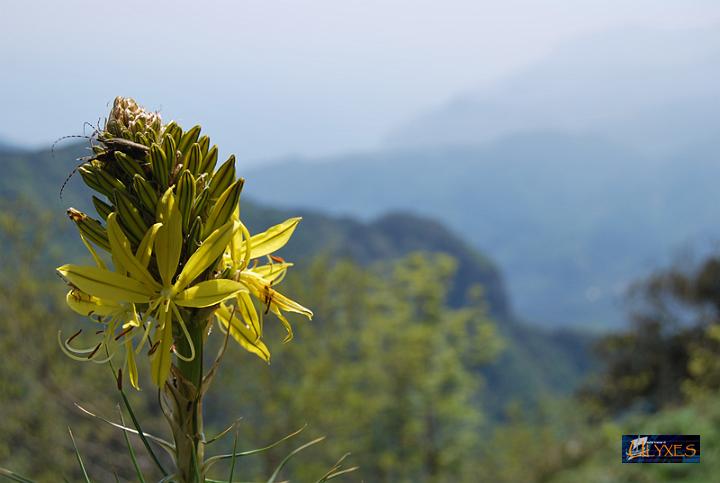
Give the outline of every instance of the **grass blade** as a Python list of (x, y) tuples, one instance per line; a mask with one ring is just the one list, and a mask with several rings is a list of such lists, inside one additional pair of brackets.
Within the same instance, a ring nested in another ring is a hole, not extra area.
[(75, 454), (81, 469), (86, 483), (92, 483), (89, 477), (83, 462), (70, 427), (68, 427), (69, 434), (75, 451)]
[(280, 463), (275, 470), (271, 476), (267, 481), (267, 483), (275, 483), (278, 476), (283, 468), (291, 458), (301, 451), (307, 448), (324, 440), (326, 436), (322, 436), (303, 445), (297, 448), (288, 454)]
[(135, 415), (133, 411), (129, 401), (127, 397), (121, 388), (120, 391), (124, 404), (139, 435), (145, 447), (156, 465), (163, 475), (164, 476), (169, 475), (160, 462), (158, 458), (152, 449), (144, 433), (141, 428), (140, 424)]
[(296, 431), (276, 441), (265, 447), (241, 452), (235, 452), (231, 454), (219, 455), (207, 459), (204, 466), (204, 470), (206, 473), (211, 466), (219, 461), (236, 457), (248, 456), (269, 450), (302, 432), (307, 426), (307, 424)]
[[(169, 475), (160, 462), (149, 443), (136, 417), (128, 399), (122, 387), (121, 378), (117, 385), (118, 391), (120, 392), (124, 405), (128, 412), (140, 438), (149, 454), (156, 465), (161, 472), (163, 476)], [(111, 361), (109, 365), (114, 378), (116, 377), (115, 369)]]
[(236, 461), (237, 457), (237, 445), (239, 433), (240, 432), (236, 429), (233, 448), (232, 455), (230, 473), (228, 479), (228, 483), (232, 483), (235, 466)]
[(0, 476), (4, 476), (10, 480), (15, 481), (21, 483), (35, 483), (34, 481), (5, 468), (0, 467)]
[[(123, 433), (126, 444), (134, 467), (139, 481), (141, 483), (146, 483), (137, 461), (134, 450), (130, 442), (128, 435), (128, 431), (125, 429), (123, 429)], [(121, 422), (124, 427), (125, 423), (122, 410), (118, 407)]]

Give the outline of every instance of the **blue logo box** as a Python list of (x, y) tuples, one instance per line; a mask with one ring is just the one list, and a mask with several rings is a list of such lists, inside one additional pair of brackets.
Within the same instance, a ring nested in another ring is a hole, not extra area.
[(635, 435), (622, 435), (622, 463), (700, 463), (700, 435), (647, 435), (635, 434)]

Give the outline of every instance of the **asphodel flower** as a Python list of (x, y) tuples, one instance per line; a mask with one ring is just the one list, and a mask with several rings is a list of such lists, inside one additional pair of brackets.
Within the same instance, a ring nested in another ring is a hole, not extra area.
[[(267, 361), (271, 354), (262, 339), (263, 313), (272, 312), (280, 319), (291, 338), (292, 330), (282, 311), (297, 312), (310, 318), (313, 312), (274, 290), (292, 264), (271, 255), (288, 241), (301, 218), (294, 218), (252, 237), (239, 218), (238, 203), (244, 180), (236, 179), (233, 155), (216, 170), (218, 151), (196, 126), (185, 132), (174, 122), (163, 125), (159, 115), (145, 111), (131, 99), (117, 98), (105, 130), (99, 133), (92, 158), (80, 167), (79, 171), (86, 184), (105, 198), (94, 196), (92, 200), (100, 218), (106, 223), (73, 209), (68, 210), (95, 262), (95, 266), (64, 265), (57, 270), (71, 286), (66, 302), (73, 310), (105, 325), (100, 342), (88, 349), (77, 349), (66, 340), (62, 348), (74, 358), (105, 362), (124, 350), (126, 368), (133, 386), (138, 387), (136, 356), (146, 347), (151, 358), (152, 381), (160, 387), (168, 380), (174, 356), (183, 361), (193, 361), (209, 330), (213, 317), (245, 349)], [(91, 243), (109, 253), (113, 269), (95, 250)], [(267, 257), (268, 263), (259, 265), (257, 259)], [(256, 310), (256, 304), (265, 307), (264, 312)], [(191, 336), (199, 329), (202, 337)], [(184, 354), (178, 347), (188, 348)]]

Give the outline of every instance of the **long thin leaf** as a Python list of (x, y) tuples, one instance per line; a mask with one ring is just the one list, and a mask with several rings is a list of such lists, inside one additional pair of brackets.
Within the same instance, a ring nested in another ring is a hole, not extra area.
[(70, 427), (68, 425), (68, 430), (75, 452), (76, 457), (83, 474), (86, 483), (92, 483), (89, 477), (83, 462)]
[[(143, 432), (139, 423), (133, 411), (129, 401), (122, 388), (119, 388), (125, 406), (137, 431), (137, 432), (151, 457), (161, 472), (165, 476), (168, 474), (160, 462), (150, 445), (146, 436), (151, 437)], [(161, 442), (162, 446), (166, 449), (166, 444), (173, 448), (171, 455), (174, 453), (174, 447), (160, 438), (152, 437), (152, 439), (159, 443)]]
[[(127, 429), (123, 429), (123, 433), (126, 444), (138, 479), (141, 483), (145, 483), (145, 480), (138, 464), (135, 454), (135, 452), (130, 442)], [(122, 426), (125, 427), (125, 423), (122, 411), (118, 405), (118, 409)]]
[(301, 451), (307, 448), (324, 440), (326, 436), (322, 436), (303, 445), (297, 448), (291, 452), (282, 460), (273, 473), (267, 481), (267, 483), (275, 483), (276, 480), (281, 471), (291, 458), (297, 454)]
[[(86, 414), (102, 421), (115, 427), (139, 436), (143, 436), (140, 432), (131, 428), (114, 422), (93, 413), (76, 403), (75, 404), (76, 407)], [(144, 436), (155, 443), (159, 446), (164, 449), (171, 455), (173, 455), (175, 450), (174, 445), (160, 438), (148, 433), (144, 433)]]
[(236, 431), (234, 441), (230, 472), (228, 479), (228, 483), (232, 483), (233, 477), (236, 461), (237, 442), (238, 442), (239, 431), (237, 429)]
[(21, 483), (35, 483), (34, 480), (29, 479), (19, 474), (5, 468), (0, 467), (0, 475), (5, 477), (13, 481)]
[(359, 469), (359, 466), (356, 466), (343, 470), (338, 471), (329, 475), (322, 480), (320, 481), (325, 482), (335, 478), (355, 471)]
[(207, 472), (210, 467), (219, 461), (235, 457), (247, 456), (263, 452), (273, 448), (302, 432), (307, 426), (307, 424), (301, 428), (294, 432), (288, 435), (265, 447), (241, 452), (235, 452), (231, 454), (217, 455), (207, 459), (204, 466), (204, 471)]

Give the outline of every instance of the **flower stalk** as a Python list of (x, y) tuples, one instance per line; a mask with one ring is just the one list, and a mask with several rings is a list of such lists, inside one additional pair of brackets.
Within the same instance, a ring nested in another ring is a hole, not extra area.
[(275, 314), (292, 338), (292, 329), (284, 312), (295, 312), (311, 318), (313, 312), (275, 290), (292, 264), (272, 254), (288, 242), (300, 219), (293, 218), (252, 236), (239, 217), (239, 202), (244, 180), (236, 177), (234, 155), (217, 168), (218, 150), (197, 126), (185, 131), (173, 121), (165, 125), (158, 114), (146, 111), (130, 99), (117, 97), (104, 129), (97, 133), (92, 155), (78, 170), (86, 184), (98, 194), (92, 197), (98, 219), (71, 207), (67, 214), (79, 230), (80, 238), (94, 260), (94, 266), (64, 265), (56, 269), (70, 287), (66, 300), (72, 310), (98, 323), (98, 339), (81, 348), (75, 336), (65, 339), (59, 334), (62, 349), (73, 359), (101, 363), (122, 359), (118, 384), (125, 374), (133, 388), (140, 389), (141, 381), (136, 358), (146, 356), (150, 359), (150, 378), (160, 392), (160, 404), (174, 438), (175, 479), (181, 483), (205, 481), (205, 439), (203, 431), (203, 397), (211, 381), (215, 367), (205, 374), (203, 364), (204, 347), (213, 324), (247, 351), (268, 362), (271, 354), (263, 338), (264, 314)]

